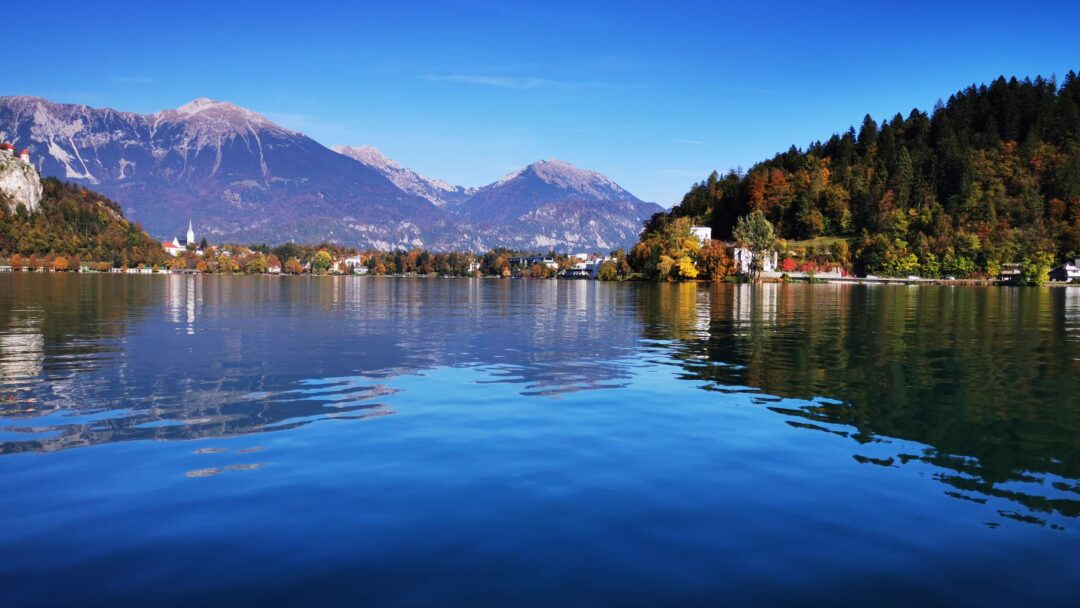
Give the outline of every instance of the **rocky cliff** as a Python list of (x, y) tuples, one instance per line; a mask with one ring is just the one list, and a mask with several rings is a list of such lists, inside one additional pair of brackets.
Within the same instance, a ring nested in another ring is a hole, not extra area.
[(12, 212), (21, 204), (29, 212), (33, 212), (38, 208), (43, 193), (43, 189), (38, 172), (29, 164), (15, 157), (0, 151), (0, 191), (6, 198)]

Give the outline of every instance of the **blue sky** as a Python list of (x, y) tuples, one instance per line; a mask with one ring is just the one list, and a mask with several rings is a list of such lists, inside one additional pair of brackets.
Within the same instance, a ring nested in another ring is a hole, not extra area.
[(858, 123), (866, 112), (878, 118), (931, 106), (963, 86), (1005, 76), (1063, 75), (1080, 67), (1080, 5), (1062, 2), (751, 3), (693, 2), (359, 2), (346, 8), (339, 2), (281, 2), (154, 3), (18, 2), (6, 4), (8, 47), (0, 76), (0, 94), (22, 94), (148, 113), (203, 97), (233, 101), (326, 144), (374, 145), (402, 164), (430, 176), (465, 185), (482, 185), (536, 159), (556, 157), (605, 173), (641, 198), (671, 205), (710, 171), (748, 166), (793, 144), (801, 146)]

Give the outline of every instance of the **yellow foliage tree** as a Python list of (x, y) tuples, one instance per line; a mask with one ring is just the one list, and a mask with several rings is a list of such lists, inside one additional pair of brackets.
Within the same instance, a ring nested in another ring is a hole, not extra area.
[(689, 256), (684, 256), (679, 259), (678, 268), (680, 278), (690, 280), (694, 279), (699, 275), (693, 259)]

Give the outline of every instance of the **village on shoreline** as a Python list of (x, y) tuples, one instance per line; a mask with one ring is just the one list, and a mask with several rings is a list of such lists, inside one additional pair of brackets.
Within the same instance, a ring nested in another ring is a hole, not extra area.
[[(335, 245), (301, 246), (289, 243), (277, 247), (230, 245), (212, 246), (196, 239), (191, 222), (185, 236), (162, 242), (166, 263), (116, 267), (108, 262), (87, 262), (72, 256), (13, 256), (0, 260), (0, 272), (100, 273), (150, 275), (178, 275), (347, 276), (446, 278), (601, 280), (599, 281), (649, 281), (630, 267), (625, 250), (617, 249), (606, 255), (599, 253), (558, 254), (523, 254), (506, 250), (494, 250), (484, 254), (462, 253), (434, 253), (419, 249), (391, 252), (372, 251), (364, 252)], [(869, 284), (1006, 286), (1021, 284), (1021, 264), (1005, 264), (998, 276), (976, 278), (856, 275), (839, 266), (796, 260), (785, 245), (756, 256), (749, 247), (713, 240), (709, 226), (691, 226), (688, 235), (704, 249), (720, 248), (722, 257), (726, 256), (724, 274), (719, 280), (711, 276), (690, 280), (705, 283), (726, 282)], [(1044, 284), (1055, 286), (1080, 286), (1080, 257), (1050, 270)]]

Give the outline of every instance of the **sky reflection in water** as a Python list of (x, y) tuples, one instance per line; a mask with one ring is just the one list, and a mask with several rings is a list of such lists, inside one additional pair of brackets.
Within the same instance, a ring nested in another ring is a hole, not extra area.
[[(236, 277), (16, 275), (0, 276), (0, 472), (10, 485), (0, 510), (10, 530), (0, 534), (0, 585), (23, 601), (47, 597), (62, 603), (81, 584), (123, 604), (164, 583), (176, 601), (208, 592), (282, 601), (335, 573), (354, 582), (331, 584), (324, 599), (410, 604), (441, 598), (517, 602), (532, 589), (537, 604), (699, 601), (719, 593), (750, 602), (784, 597), (831, 598), (830, 585), (847, 584), (872, 597), (972, 601), (978, 599), (1052, 600), (1076, 585), (1080, 492), (1080, 290), (801, 286), (614, 285), (559, 282)], [(254, 567), (219, 573), (212, 565), (267, 555), (294, 556), (269, 568), (276, 584), (258, 586)], [(100, 586), (101, 568), (150, 563), (160, 569)], [(201, 565), (179, 565), (198, 548), (218, 551)], [(1033, 575), (1043, 579), (1038, 589), (1011, 583)], [(165, 574), (171, 567), (196, 578), (182, 581)], [(485, 571), (484, 584), (459, 577)], [(49, 573), (66, 584), (45, 585)]]

